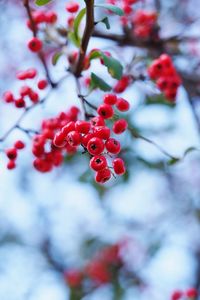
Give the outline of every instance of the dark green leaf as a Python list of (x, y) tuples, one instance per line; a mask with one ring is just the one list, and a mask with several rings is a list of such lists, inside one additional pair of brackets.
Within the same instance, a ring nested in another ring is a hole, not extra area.
[(123, 68), (120, 62), (114, 58), (108, 56), (103, 53), (101, 53), (101, 57), (103, 58), (104, 64), (108, 69), (108, 71), (112, 77), (117, 79), (120, 80), (122, 76), (123, 72)]
[(109, 30), (111, 28), (108, 17), (106, 17), (104, 18), (97, 23), (104, 23), (107, 29)]
[(109, 85), (102, 79), (95, 74), (93, 73), (91, 73), (91, 88), (93, 89), (97, 87), (98, 88), (99, 88), (104, 91), (110, 91), (112, 89), (110, 85)]
[(124, 11), (120, 8), (114, 5), (104, 4), (97, 4), (99, 5), (95, 5), (95, 7), (103, 8), (113, 12), (113, 13), (117, 15), (122, 16), (124, 15)]
[(43, 6), (51, 2), (53, 0), (36, 0), (35, 3), (35, 4), (39, 6)]
[(56, 65), (59, 59), (62, 55), (64, 53), (60, 52), (57, 52), (53, 55), (52, 60), (52, 64), (55, 65)]

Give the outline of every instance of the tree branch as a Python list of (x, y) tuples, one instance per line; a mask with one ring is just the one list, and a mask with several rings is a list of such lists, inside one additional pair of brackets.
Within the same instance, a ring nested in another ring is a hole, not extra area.
[(86, 53), (90, 38), (92, 36), (94, 25), (94, 0), (85, 0), (86, 6), (86, 23), (84, 32), (82, 40), (81, 47), (79, 54), (79, 56), (75, 71), (74, 70), (74, 74), (76, 77), (80, 77), (84, 66), (84, 61), (86, 54)]

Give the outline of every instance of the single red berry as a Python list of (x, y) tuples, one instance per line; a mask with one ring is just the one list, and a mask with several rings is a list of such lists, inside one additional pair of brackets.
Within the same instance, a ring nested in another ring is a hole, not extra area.
[(89, 133), (91, 125), (90, 123), (86, 121), (78, 120), (77, 122), (76, 120), (75, 126), (76, 130), (80, 133), (85, 134)]
[(90, 168), (94, 170), (94, 171), (98, 171), (106, 168), (107, 166), (107, 161), (105, 157), (106, 156), (100, 155), (96, 155), (98, 156), (94, 156), (90, 161)]
[(130, 77), (128, 76), (123, 76), (116, 84), (114, 87), (114, 92), (119, 93), (121, 93), (125, 91), (128, 86), (130, 81)]
[(21, 87), (20, 90), (20, 95), (23, 97), (28, 96), (30, 94), (31, 90), (31, 88), (29, 86), (25, 85)]
[(27, 79), (31, 79), (35, 78), (37, 74), (37, 70), (33, 68), (29, 68), (28, 70), (27, 68), (26, 75)]
[(66, 138), (68, 143), (70, 144), (68, 145), (75, 147), (73, 146), (77, 146), (81, 144), (81, 136), (79, 132), (75, 131), (72, 131), (68, 133)]
[(48, 84), (48, 81), (45, 79), (41, 80), (40, 80), (37, 85), (38, 87), (38, 89), (42, 90), (46, 88)]
[(105, 124), (105, 123), (104, 119), (100, 116), (95, 116), (97, 117), (93, 117), (90, 121), (92, 126), (104, 126)]
[(198, 293), (197, 289), (193, 288), (189, 288), (191, 289), (188, 289), (185, 293), (188, 298), (192, 299), (192, 300), (197, 298), (198, 297)]
[(68, 4), (67, 2), (66, 9), (69, 13), (76, 13), (79, 9), (79, 4), (76, 2), (69, 2)]
[(117, 96), (114, 94), (107, 94), (105, 95), (103, 100), (105, 104), (111, 105), (115, 105), (117, 101)]
[(104, 144), (102, 140), (102, 139), (95, 137), (94, 137), (90, 139), (87, 145), (87, 149), (90, 154), (93, 155), (98, 155), (102, 153), (104, 149)]
[(112, 154), (118, 154), (120, 152), (121, 148), (120, 142), (113, 138), (111, 138), (107, 140), (105, 144), (105, 146), (108, 152), (110, 152)]
[(96, 182), (99, 183), (104, 183), (110, 179), (111, 177), (111, 172), (108, 168), (104, 168), (106, 169), (103, 169), (97, 172), (95, 178)]
[(83, 276), (82, 272), (78, 270), (72, 269), (73, 270), (69, 270), (64, 273), (64, 278), (67, 284), (72, 288), (76, 288), (80, 286), (82, 281)]
[(63, 134), (67, 135), (68, 133), (75, 130), (75, 122), (73, 121), (68, 122), (64, 127), (63, 126), (61, 130)]
[(26, 105), (25, 101), (22, 97), (17, 99), (16, 98), (15, 102), (14, 102), (16, 107), (19, 108), (24, 108)]
[(14, 143), (14, 147), (19, 150), (23, 149), (24, 147), (25, 149), (25, 145), (23, 141), (19, 140), (18, 140)]
[(57, 17), (58, 18), (56, 13), (53, 11), (48, 11), (50, 12), (46, 12), (45, 17), (45, 21), (48, 23), (53, 24), (57, 21)]
[(45, 11), (36, 11), (32, 12), (32, 15), (35, 23), (37, 24), (42, 23), (46, 21), (46, 16), (44, 12)]
[(111, 105), (105, 104), (103, 104), (99, 106), (97, 110), (98, 113), (102, 118), (107, 119), (112, 118), (112, 117), (114, 113), (114, 111)]
[(7, 164), (7, 169), (10, 170), (14, 169), (16, 166), (16, 164), (14, 160), (9, 160), (9, 162)]
[(112, 129), (115, 134), (120, 134), (122, 133), (127, 129), (128, 125), (127, 121), (124, 119), (121, 119), (117, 120), (115, 123), (114, 121), (113, 127)]
[(31, 90), (29, 94), (29, 96), (30, 100), (34, 103), (37, 103), (39, 101), (39, 97), (38, 93), (37, 93), (32, 90)]
[(121, 158), (117, 158), (113, 160), (112, 165), (113, 165), (114, 171), (117, 175), (122, 175), (124, 174), (126, 170), (125, 167), (124, 162)]
[(107, 140), (110, 136), (110, 128), (109, 128), (105, 126), (95, 126), (93, 130), (94, 130), (94, 135), (99, 138), (102, 139)]
[(180, 300), (182, 298), (183, 294), (183, 292), (179, 290), (177, 290), (173, 292), (171, 296), (171, 300)]
[(12, 92), (8, 91), (7, 91), (3, 94), (3, 98), (6, 103), (10, 103), (14, 101), (14, 97)]
[(62, 131), (57, 133), (56, 134), (53, 140), (53, 145), (57, 147), (64, 147), (66, 144), (66, 139), (65, 141), (66, 136)]
[(82, 144), (86, 149), (88, 144), (88, 143), (91, 138), (95, 137), (94, 133), (89, 133), (85, 135), (82, 137)]
[(29, 40), (28, 44), (28, 48), (33, 52), (39, 52), (42, 48), (43, 44), (41, 40), (39, 38), (35, 37), (34, 37), (30, 40)]
[(130, 106), (129, 102), (126, 100), (122, 98), (118, 98), (116, 105), (117, 109), (122, 112), (124, 112), (128, 110), (129, 110)]
[(11, 160), (15, 160), (17, 156), (17, 150), (14, 148), (10, 148), (6, 150), (6, 154), (9, 159)]

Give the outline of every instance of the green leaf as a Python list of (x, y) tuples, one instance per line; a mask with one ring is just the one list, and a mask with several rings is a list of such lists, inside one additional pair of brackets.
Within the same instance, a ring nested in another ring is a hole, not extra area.
[(81, 40), (79, 36), (79, 27), (82, 20), (86, 13), (86, 8), (83, 8), (78, 14), (75, 19), (74, 22), (74, 35), (79, 44), (80, 44), (80, 40)]
[(52, 64), (55, 66), (57, 63), (59, 59), (62, 55), (64, 53), (60, 52), (56, 52), (56, 54), (55, 52), (52, 58)]
[(200, 151), (199, 149), (193, 146), (192, 146), (187, 149), (185, 151), (183, 155), (184, 159), (185, 157), (185, 156), (191, 152), (196, 151)]
[(109, 29), (111, 28), (108, 17), (105, 17), (101, 20), (97, 22), (100, 23), (104, 23), (106, 27), (106, 29), (110, 30)]
[(178, 158), (175, 157), (171, 159), (166, 163), (169, 165), (174, 165), (180, 161), (182, 159)]
[(104, 4), (97, 4), (99, 5), (95, 5), (95, 7), (103, 8), (113, 12), (113, 13), (117, 15), (122, 16), (124, 15), (124, 11), (120, 8), (114, 5)]
[(94, 51), (92, 51), (89, 58), (90, 60), (90, 61), (94, 59), (102, 57), (101, 56), (101, 52), (96, 50)]
[(110, 85), (109, 85), (102, 79), (92, 72), (91, 75), (91, 88), (93, 89), (97, 87), (98, 88), (99, 88), (104, 91), (110, 91), (112, 89)]
[(75, 46), (79, 48), (80, 46), (81, 41), (80, 40), (78, 41), (74, 33), (75, 32), (69, 32), (68, 34), (68, 38)]
[(108, 69), (108, 71), (112, 77), (117, 79), (120, 80), (122, 76), (123, 72), (123, 68), (120, 62), (114, 58), (108, 56), (103, 53), (101, 53), (101, 57), (103, 58), (104, 64)]
[(51, 2), (53, 0), (35, 0), (35, 4), (39, 6), (43, 6)]

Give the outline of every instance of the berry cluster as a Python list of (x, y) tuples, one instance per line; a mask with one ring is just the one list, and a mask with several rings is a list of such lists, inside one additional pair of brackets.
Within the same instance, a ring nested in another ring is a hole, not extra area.
[(118, 268), (123, 267), (123, 261), (120, 254), (121, 246), (120, 244), (114, 244), (116, 245), (109, 246), (101, 250), (84, 268), (80, 270), (74, 269), (70, 269), (64, 272), (64, 278), (66, 282), (70, 288), (79, 288), (84, 284), (84, 280), (89, 280), (91, 286), (100, 286), (108, 283), (112, 281), (112, 280), (115, 275), (113, 270)]
[[(120, 142), (116, 139), (111, 137), (111, 129), (106, 125), (106, 121), (114, 118), (114, 111), (113, 106), (115, 106), (119, 111), (124, 112), (129, 109), (129, 102), (122, 98), (117, 98), (116, 94), (106, 94), (104, 97), (104, 103), (100, 105), (97, 109), (98, 116), (93, 117), (90, 121), (79, 120), (75, 122), (71, 121), (62, 127), (56, 134), (53, 140), (54, 146), (61, 149), (69, 146), (75, 149), (81, 145), (86, 153), (87, 151), (91, 157), (90, 164), (90, 168), (96, 172), (95, 180), (99, 183), (103, 183), (109, 180), (112, 174), (107, 160), (113, 155), (119, 155), (121, 148)], [(127, 129), (128, 125), (127, 121), (124, 119), (119, 119), (113, 122), (112, 130), (114, 134), (118, 135), (122, 133)], [(125, 172), (125, 168), (123, 160), (117, 157), (112, 162), (112, 167), (116, 175), (123, 175)]]
[(142, 10), (139, 10), (135, 12), (135, 13), (132, 20), (133, 28), (134, 35), (140, 38), (149, 38), (154, 31), (155, 27), (156, 29), (157, 19), (157, 13), (153, 11), (153, 12), (146, 11)]
[(107, 0), (108, 4), (116, 5), (122, 8), (124, 12), (124, 16), (121, 17), (121, 22), (123, 27), (125, 27), (129, 28), (132, 32), (134, 36), (144, 39), (153, 38), (157, 38), (157, 34), (158, 30), (157, 21), (158, 16), (156, 12), (154, 11), (148, 11), (140, 9), (135, 11), (133, 5), (139, 1), (137, 0), (124, 0), (120, 1), (114, 0)]
[[(58, 17), (57, 16), (56, 12), (52, 11), (44, 11), (39, 10), (35, 11), (31, 11), (33, 12), (31, 13), (35, 28), (38, 30), (42, 23), (43, 25), (54, 24), (56, 22)], [(32, 25), (33, 25), (30, 20), (27, 20), (27, 25), (30, 30), (33, 30)]]
[(7, 169), (9, 169), (10, 170), (15, 168), (16, 166), (16, 161), (18, 154), (18, 150), (20, 150), (24, 148), (25, 146), (24, 142), (20, 140), (17, 140), (14, 144), (12, 148), (9, 148), (5, 150), (6, 155), (9, 160), (7, 164)]
[[(3, 96), (4, 101), (7, 103), (12, 103), (18, 108), (25, 108), (27, 105), (26, 100), (30, 100), (33, 104), (37, 103), (39, 100), (39, 96), (38, 92), (32, 89), (29, 85), (25, 84), (20, 87), (18, 97), (15, 97), (13, 93), (10, 91), (6, 91)], [(37, 73), (36, 69), (32, 68), (23, 71), (19, 71), (16, 75), (17, 79), (21, 81), (24, 81), (36, 79)], [(48, 86), (48, 82), (46, 79), (42, 79), (37, 81), (37, 87), (39, 90), (43, 90)]]
[(51, 171), (53, 167), (57, 167), (61, 165), (63, 161), (63, 157), (65, 153), (71, 154), (76, 151), (76, 148), (67, 143), (66, 142), (64, 147), (60, 148), (54, 146), (53, 140), (56, 132), (65, 126), (71, 123), (76, 121), (79, 111), (78, 107), (73, 107), (67, 112), (62, 112), (54, 118), (48, 119), (43, 121), (41, 127), (41, 133), (36, 135), (33, 139), (32, 152), (35, 157), (36, 157), (32, 165), (39, 171), (43, 173)]
[(171, 300), (179, 300), (183, 299), (192, 300), (196, 300), (198, 296), (198, 292), (196, 288), (190, 288), (185, 291), (177, 290), (173, 292), (171, 296)]
[(181, 83), (181, 79), (176, 70), (170, 57), (166, 54), (162, 54), (158, 59), (154, 60), (152, 64), (150, 65), (148, 69), (148, 73), (151, 79), (155, 80), (156, 82), (157, 87), (162, 91), (167, 99), (171, 101), (175, 101), (178, 88), (179, 87)]

